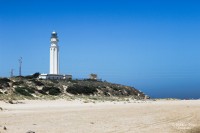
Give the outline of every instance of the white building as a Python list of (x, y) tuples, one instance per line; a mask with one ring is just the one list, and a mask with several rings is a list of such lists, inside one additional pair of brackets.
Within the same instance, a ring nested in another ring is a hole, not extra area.
[(40, 76), (39, 74), (39, 79), (52, 79), (53, 80), (64, 79), (64, 75), (52, 74), (41, 74)]
[(50, 49), (50, 74), (43, 74), (39, 75), (39, 78), (42, 79), (72, 79), (72, 75), (63, 75), (59, 74), (59, 49), (58, 42), (59, 42), (57, 34), (54, 30), (51, 34), (51, 38), (50, 40), (51, 44)]
[(64, 75), (50, 74), (42, 74), (38, 77), (41, 79), (50, 79), (54, 80), (65, 79), (72, 79), (72, 75)]

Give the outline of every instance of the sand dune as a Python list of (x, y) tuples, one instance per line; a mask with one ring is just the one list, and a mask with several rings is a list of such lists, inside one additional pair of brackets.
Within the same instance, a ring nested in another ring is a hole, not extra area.
[[(169, 100), (147, 101), (140, 101), (120, 102), (107, 102), (85, 103), (81, 101), (75, 100), (76, 101), (56, 100), (49, 101), (41, 100), (23, 100), (22, 103), (15, 104), (11, 104), (0, 101), (0, 106), (4, 109), (1, 111), (0, 109), (0, 133), (25, 133), (30, 130), (39, 133), (151, 133), (187, 133), (191, 132), (195, 133), (199, 130), (200, 120), (200, 100)], [(4, 128), (5, 125), (6, 131)]]

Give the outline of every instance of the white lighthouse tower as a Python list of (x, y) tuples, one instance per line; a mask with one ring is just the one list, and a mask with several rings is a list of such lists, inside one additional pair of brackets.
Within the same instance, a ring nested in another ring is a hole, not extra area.
[(53, 80), (68, 79), (72, 79), (72, 75), (68, 75), (64, 74), (66, 75), (59, 74), (59, 49), (58, 42), (59, 42), (57, 34), (54, 30), (51, 34), (51, 38), (50, 40), (51, 44), (50, 49), (50, 73), (48, 74), (41, 74), (39, 75), (39, 79), (49, 79)]
[(51, 35), (51, 41), (50, 39), (51, 44), (50, 49), (50, 74), (54, 74), (58, 75), (59, 73), (59, 49), (58, 42), (59, 42), (57, 34), (54, 30)]

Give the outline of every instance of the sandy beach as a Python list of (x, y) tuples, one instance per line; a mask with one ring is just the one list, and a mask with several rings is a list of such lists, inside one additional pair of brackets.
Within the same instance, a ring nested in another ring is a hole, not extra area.
[(200, 121), (200, 100), (168, 100), (146, 101), (113, 102), (104, 102), (86, 103), (77, 100), (71, 101), (61, 99), (59, 100), (23, 100), (16, 104), (11, 104), (0, 101), (0, 107), (4, 110), (0, 110), (0, 133), (25, 133), (28, 131), (33, 131), (37, 133), (150, 133), (148, 132), (157, 133), (194, 133), (199, 129)]

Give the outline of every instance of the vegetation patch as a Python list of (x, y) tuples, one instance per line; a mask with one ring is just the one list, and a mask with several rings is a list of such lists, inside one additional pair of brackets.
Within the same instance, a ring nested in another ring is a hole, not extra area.
[(10, 87), (9, 83), (7, 82), (11, 82), (9, 79), (5, 78), (0, 78), (0, 89), (7, 88), (5, 87)]
[(32, 81), (38, 86), (44, 86), (44, 84), (42, 82), (35, 80)]
[(0, 84), (0, 89), (3, 89), (7, 87), (10, 87), (9, 83), (2, 83), (4, 84)]
[(30, 88), (26, 88), (24, 87), (28, 92), (33, 94), (34, 92), (35, 94), (35, 88), (31, 87)]
[[(16, 89), (15, 87), (15, 92), (22, 95), (27, 96), (33, 96), (29, 93), (32, 93), (31, 89), (24, 87), (17, 87)], [(33, 93), (34, 93), (34, 92), (33, 91)]]
[(44, 95), (48, 95), (47, 94), (46, 92), (42, 90), (38, 90), (38, 92)]
[(121, 88), (117, 87), (110, 87), (114, 89), (112, 90), (118, 91), (123, 90)]
[(61, 92), (59, 88), (55, 87), (43, 87), (42, 91), (46, 93), (48, 92), (50, 96), (51, 95), (59, 95)]
[(89, 96), (94, 96), (94, 99), (92, 98), (88, 100), (93, 100), (100, 99), (95, 96), (100, 97), (102, 96), (107, 97), (111, 97), (115, 96), (119, 97), (128, 96), (134, 96), (135, 99), (142, 99), (146, 96), (144, 94), (133, 87), (125, 86), (118, 84), (112, 84), (112, 83), (93, 80), (84, 79), (82, 80), (48, 80), (36, 79), (39, 75), (39, 73), (35, 73), (35, 74), (28, 76), (23, 77), (21, 76), (13, 77), (9, 79), (10, 78), (0, 78), (0, 93), (4, 93), (0, 95), (0, 99), (3, 99), (12, 95), (14, 96), (12, 97), (19, 97), (23, 99), (25, 95), (26, 96), (30, 96), (25, 98), (27, 99), (31, 98), (29, 99), (35, 98), (32, 96), (38, 95), (42, 97), (45, 95), (44, 97), (53, 97), (57, 95), (63, 96), (65, 96), (60, 94), (64, 93), (63, 90), (68, 93), (72, 94), (77, 97), (84, 96), (88, 97)]
[(10, 82), (10, 79), (6, 78), (0, 78), (0, 84), (6, 83)]
[(69, 93), (75, 94), (75, 95), (79, 94), (83, 94), (88, 95), (93, 94), (98, 91), (97, 90), (95, 87), (82, 86), (77, 84), (75, 85), (68, 87), (66, 91)]
[(53, 87), (49, 90), (49, 94), (52, 95), (59, 95), (61, 92), (59, 88)]
[(43, 86), (42, 91), (47, 92), (49, 91), (51, 87), (44, 87)]
[(14, 85), (21, 85), (25, 83), (22, 81), (17, 81), (12, 84)]
[(28, 79), (35, 79), (39, 77), (40, 73), (38, 72), (34, 73), (36, 74), (26, 76), (23, 78)]
[(57, 80), (51, 80), (51, 82), (56, 84), (59, 83)]

